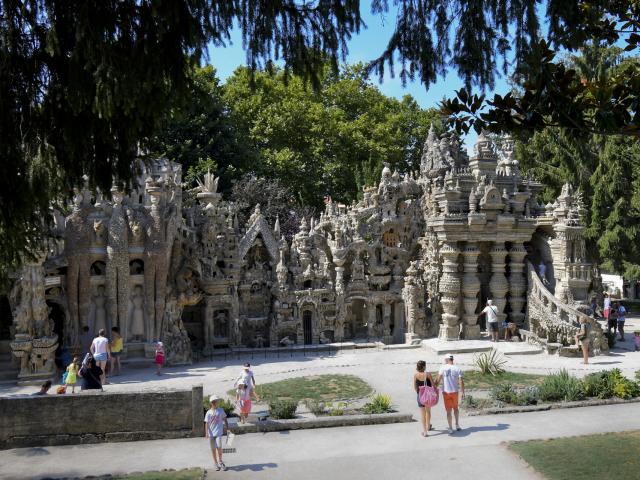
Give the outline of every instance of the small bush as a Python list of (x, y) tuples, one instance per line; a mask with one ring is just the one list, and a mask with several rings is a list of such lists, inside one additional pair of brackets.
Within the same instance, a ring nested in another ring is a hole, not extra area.
[[(218, 407), (223, 408), (227, 417), (234, 416), (234, 411), (236, 407), (236, 403), (228, 399), (222, 399), (218, 401)], [(206, 413), (211, 407), (208, 397), (203, 400), (203, 407)]]
[(331, 403), (328, 403), (326, 406), (328, 410), (328, 414), (331, 416), (343, 416), (345, 410), (347, 406), (347, 402), (338, 402), (335, 406)]
[(297, 402), (288, 400), (275, 400), (269, 402), (269, 414), (272, 418), (277, 419), (291, 419), (295, 418), (295, 413), (297, 409)]
[(498, 384), (491, 389), (490, 393), (490, 397), (499, 402), (511, 404), (515, 404), (517, 400), (517, 393), (514, 388), (511, 384)]
[(391, 411), (391, 399), (390, 395), (384, 394), (376, 394), (371, 397), (369, 402), (365, 404), (362, 408), (363, 413), (372, 414), (377, 414), (386, 413)]
[(584, 394), (581, 381), (570, 375), (567, 370), (563, 369), (556, 373), (552, 374), (546, 377), (538, 388), (540, 401), (572, 401), (584, 398)]
[(607, 370), (595, 373), (589, 374), (583, 378), (582, 383), (583, 390), (586, 396), (591, 397), (596, 397), (600, 399), (606, 399), (614, 396), (614, 389), (615, 381)]
[(463, 408), (470, 409), (479, 409), (492, 406), (493, 403), (491, 399), (487, 398), (477, 398), (470, 395), (466, 395), (462, 401)]
[(535, 405), (538, 403), (539, 395), (539, 391), (537, 387), (528, 387), (523, 390), (517, 393), (516, 402), (517, 405), (525, 406), (530, 405)]
[(320, 416), (325, 414), (326, 413), (325, 404), (324, 402), (320, 402), (316, 400), (307, 400), (305, 403), (310, 412), (317, 416)]
[(474, 357), (474, 364), (483, 375), (498, 375), (505, 372), (503, 365), (507, 363), (500, 353), (497, 350), (493, 349), (491, 351), (482, 353)]

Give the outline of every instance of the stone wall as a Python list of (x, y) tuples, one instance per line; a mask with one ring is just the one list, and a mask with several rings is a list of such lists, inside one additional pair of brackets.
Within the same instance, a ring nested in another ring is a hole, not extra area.
[(0, 449), (40, 446), (141, 440), (203, 436), (203, 386), (195, 386), (190, 390), (162, 390), (134, 393), (105, 392), (93, 391), (74, 394), (0, 398)]

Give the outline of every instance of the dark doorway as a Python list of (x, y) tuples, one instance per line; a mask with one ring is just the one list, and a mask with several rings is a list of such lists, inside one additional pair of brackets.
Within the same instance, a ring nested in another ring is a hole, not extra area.
[(53, 321), (53, 332), (58, 335), (59, 342), (62, 344), (64, 341), (64, 332), (65, 314), (63, 309), (58, 303), (52, 302), (47, 301), (46, 303), (50, 310), (49, 313), (49, 319)]
[(312, 312), (307, 310), (303, 311), (303, 322), (304, 344), (307, 345), (312, 344)]
[(8, 298), (6, 295), (0, 295), (0, 339), (11, 339), (10, 328), (13, 322), (12, 314)]

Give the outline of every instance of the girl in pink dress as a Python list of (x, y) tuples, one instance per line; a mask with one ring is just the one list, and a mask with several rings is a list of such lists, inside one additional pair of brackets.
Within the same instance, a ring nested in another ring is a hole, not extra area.
[(155, 356), (155, 362), (157, 367), (157, 371), (156, 373), (157, 375), (161, 375), (161, 370), (164, 364), (165, 358), (165, 354), (162, 342), (158, 341), (156, 345)]
[(236, 402), (239, 407), (240, 411), (240, 420), (242, 424), (247, 420), (248, 416), (251, 411), (252, 405), (251, 398), (254, 397), (256, 401), (260, 401), (254, 389), (249, 389), (246, 384), (244, 380), (239, 380), (236, 393)]

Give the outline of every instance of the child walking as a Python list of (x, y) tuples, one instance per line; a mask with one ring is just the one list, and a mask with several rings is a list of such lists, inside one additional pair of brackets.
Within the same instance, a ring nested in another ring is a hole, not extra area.
[(77, 356), (74, 356), (72, 362), (68, 366), (66, 370), (65, 386), (68, 388), (70, 385), (72, 388), (72, 393), (75, 393), (75, 387), (77, 380), (77, 376), (79, 369), (79, 360)]
[(226, 415), (224, 409), (217, 406), (220, 399), (217, 395), (212, 395), (209, 399), (211, 407), (205, 414), (204, 421), (205, 436), (208, 438), (216, 470), (218, 471), (222, 470), (226, 472), (227, 468), (222, 459), (222, 439), (225, 429), (229, 429)]
[(163, 343), (159, 340), (156, 345), (155, 356), (155, 362), (157, 367), (157, 371), (156, 373), (157, 375), (161, 375), (161, 371), (164, 364), (165, 356), (164, 348), (163, 347)]
[(253, 397), (256, 401), (260, 401), (254, 389), (249, 389), (247, 385), (244, 380), (239, 380), (236, 395), (236, 403), (238, 404), (240, 411), (240, 419), (241, 423), (245, 423), (251, 410), (252, 406), (251, 398)]

